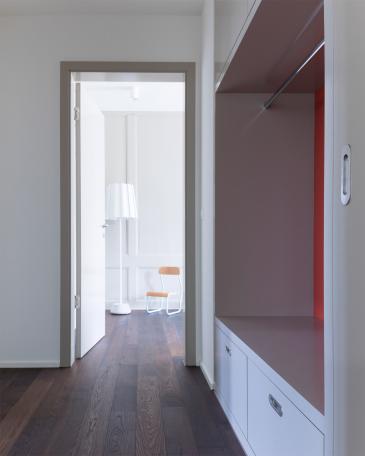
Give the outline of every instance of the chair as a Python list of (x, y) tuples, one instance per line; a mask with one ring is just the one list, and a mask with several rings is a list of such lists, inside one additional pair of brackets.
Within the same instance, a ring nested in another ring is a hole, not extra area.
[[(181, 277), (181, 272), (179, 267), (168, 266), (164, 266), (159, 268), (159, 273), (161, 281), (161, 291), (147, 291), (145, 296), (146, 300), (146, 310), (148, 313), (152, 313), (161, 311), (163, 307), (163, 301), (166, 300), (166, 311), (167, 315), (173, 315), (182, 312), (183, 292), (183, 287)], [(165, 291), (164, 276), (176, 276), (178, 280), (178, 292)], [(178, 310), (170, 311), (169, 306), (169, 298), (172, 296), (179, 296), (179, 306)], [(150, 306), (151, 300), (159, 299), (160, 303), (160, 307), (156, 309), (151, 309)]]

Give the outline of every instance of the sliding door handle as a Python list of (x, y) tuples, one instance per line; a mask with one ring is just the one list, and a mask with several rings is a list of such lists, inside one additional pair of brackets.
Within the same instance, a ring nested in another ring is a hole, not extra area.
[(349, 204), (351, 197), (351, 145), (345, 145), (342, 150), (341, 157), (341, 203), (345, 206)]

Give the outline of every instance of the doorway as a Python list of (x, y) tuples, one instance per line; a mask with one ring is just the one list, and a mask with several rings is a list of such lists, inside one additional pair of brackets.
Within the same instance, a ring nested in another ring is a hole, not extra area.
[[(81, 324), (82, 314), (82, 295), (80, 304), (77, 274), (81, 267), (80, 260), (82, 256), (77, 254), (77, 248), (81, 243), (81, 231), (77, 229), (80, 202), (72, 196), (83, 193), (77, 185), (76, 172), (78, 164), (73, 152), (74, 146), (80, 143), (80, 131), (73, 132), (73, 119), (79, 117), (88, 119), (92, 137), (89, 147), (102, 142), (107, 145), (106, 131), (110, 142), (115, 134), (119, 134), (125, 128), (124, 170), (120, 176), (115, 176), (115, 167), (111, 162), (110, 150), (105, 156), (107, 163), (106, 172), (97, 180), (107, 193), (112, 180), (124, 181), (137, 188), (137, 180), (133, 178), (133, 139), (136, 120), (136, 115), (131, 109), (111, 108), (117, 98), (109, 96), (109, 106), (98, 107), (98, 97), (108, 104), (105, 90), (118, 89), (131, 92), (131, 100), (138, 101), (140, 88), (149, 83), (166, 83), (180, 77), (185, 89), (183, 122), (186, 128), (183, 134), (183, 153), (185, 172), (185, 203), (182, 204), (185, 236), (184, 257), (182, 268), (185, 285), (185, 365), (196, 365), (195, 321), (196, 271), (195, 262), (196, 240), (195, 189), (195, 77), (194, 64), (184, 64), (89, 63), (65, 62), (61, 65), (61, 233), (62, 262), (61, 267), (61, 322), (60, 343), (61, 366), (71, 366), (76, 356), (80, 356), (103, 336), (103, 324), (100, 303), (94, 319), (95, 338), (80, 350), (81, 340), (75, 340), (75, 323)], [(124, 252), (130, 251), (135, 253), (121, 256), (120, 275), (108, 270), (104, 287), (109, 307), (115, 299), (117, 281), (124, 286), (124, 299), (132, 302), (132, 309), (141, 308), (144, 290), (156, 287), (157, 264), (139, 264), (144, 261), (136, 252), (135, 246), (142, 241), (136, 239), (136, 225), (129, 221), (124, 221), (120, 231)], [(106, 222), (96, 226), (94, 234), (98, 239), (89, 239), (92, 243), (99, 242), (99, 232), (103, 232), (110, 250), (109, 254), (115, 250), (112, 244), (117, 232), (117, 225), (105, 215)], [(148, 137), (148, 131), (165, 128), (170, 132), (176, 119), (167, 127), (169, 120), (158, 115), (151, 123), (151, 117), (140, 113), (141, 125), (145, 124), (144, 138)], [(79, 91), (73, 89), (81, 84), (88, 88), (91, 111), (90, 117), (78, 111), (83, 98)], [(139, 226), (148, 223), (148, 200), (151, 196), (142, 187), (135, 192), (145, 195), (146, 202), (139, 201), (144, 207)], [(103, 285), (99, 269), (99, 281), (89, 276), (89, 289), (103, 293)], [(146, 179), (158, 170), (153, 170), (153, 160), (143, 168), (152, 172), (143, 174)], [(148, 250), (154, 242), (148, 235), (144, 242), (144, 250)], [(167, 263), (168, 258), (152, 259), (152, 254), (147, 261)], [(89, 197), (95, 198), (92, 193), (96, 187), (90, 181)], [(93, 219), (98, 205), (93, 205), (92, 211), (87, 215)], [(97, 179), (90, 170), (86, 170), (91, 180)], [(170, 259), (174, 264), (178, 266), (178, 258)], [(97, 166), (104, 166), (98, 157)], [(164, 149), (156, 145), (157, 153)], [(75, 355), (75, 341), (78, 349)], [(95, 122), (99, 116), (98, 127)]]

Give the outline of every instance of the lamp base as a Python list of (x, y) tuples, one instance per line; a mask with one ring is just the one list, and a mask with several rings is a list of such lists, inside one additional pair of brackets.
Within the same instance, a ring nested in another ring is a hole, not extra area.
[(115, 303), (111, 305), (110, 312), (111, 314), (122, 315), (126, 315), (131, 313), (131, 308), (129, 304), (127, 303)]

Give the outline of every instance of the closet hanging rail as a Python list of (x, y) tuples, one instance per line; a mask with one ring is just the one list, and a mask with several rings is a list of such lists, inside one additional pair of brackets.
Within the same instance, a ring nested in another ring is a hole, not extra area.
[(305, 67), (316, 55), (322, 48), (326, 44), (323, 39), (313, 50), (308, 56), (302, 64), (295, 70), (293, 72), (280, 87), (264, 104), (264, 109), (269, 109), (273, 103), (281, 94), (286, 88), (296, 77)]

